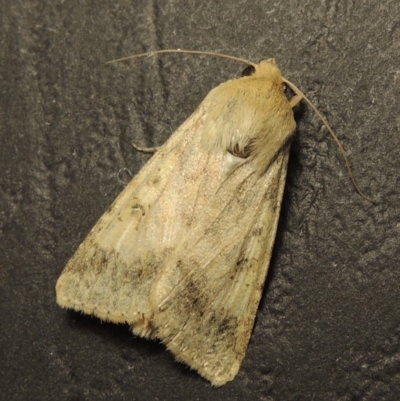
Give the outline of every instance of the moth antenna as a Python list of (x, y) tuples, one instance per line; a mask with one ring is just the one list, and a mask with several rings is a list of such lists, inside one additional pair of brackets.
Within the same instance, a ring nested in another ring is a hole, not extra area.
[[(344, 160), (351, 180), (355, 188), (359, 195), (373, 204), (375, 202), (363, 192), (359, 187), (356, 180), (348, 157), (342, 144), (324, 116), (316, 107), (299, 88), (283, 77), (283, 80), (293, 91), (299, 95), (308, 103), (318, 116), (326, 127), (338, 146), (340, 152)], [(178, 53), (204, 55), (228, 59), (251, 65), (255, 67), (256, 64), (246, 59), (233, 56), (222, 53), (205, 51), (187, 50), (181, 49), (167, 49), (135, 54), (106, 62), (106, 64), (110, 64), (122, 61), (146, 57), (151, 57), (158, 54)]]
[(200, 51), (191, 50), (175, 49), (167, 49), (163, 50), (160, 50), (143, 53), (135, 54), (118, 59), (112, 60), (105, 63), (109, 64), (127, 60), (146, 57), (150, 57), (158, 54), (173, 53), (193, 54), (202, 55), (206, 55), (215, 57), (224, 58), (244, 63), (249, 65), (256, 66), (256, 64), (248, 60), (225, 54), (216, 52)]
[(284, 82), (296, 93), (300, 95), (312, 108), (328, 130), (338, 146), (339, 150), (342, 155), (345, 162), (351, 180), (355, 188), (359, 195), (371, 203), (376, 203), (372, 199), (365, 194), (359, 187), (355, 178), (349, 159), (343, 146), (336, 134), (329, 124), (327, 120), (324, 116), (316, 107), (307, 97), (304, 93), (297, 88), (293, 83), (284, 78)]

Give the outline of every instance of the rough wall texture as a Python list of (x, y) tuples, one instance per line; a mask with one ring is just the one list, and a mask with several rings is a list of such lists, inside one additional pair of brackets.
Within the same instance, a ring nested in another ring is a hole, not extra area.
[[(400, 212), (399, 195), (400, 139), (399, 128), (400, 68), (400, 6), (398, 1), (266, 1), (206, 2), (198, 0), (97, 2), (91, 1), (39, 1), (19, 2), (1, 1), (0, 112), (0, 298), (1, 392), (6, 400), (309, 400), (400, 400)], [(63, 267), (101, 214), (148, 157), (133, 150), (130, 141), (145, 145), (161, 144), (193, 110), (211, 88), (241, 71), (244, 67), (224, 60), (177, 55), (106, 66), (105, 61), (147, 50), (178, 47), (200, 50), (218, 50), (257, 61), (274, 56), (286, 77), (303, 89), (329, 119), (348, 151), (360, 186), (377, 202), (371, 205), (354, 192), (338, 149), (310, 108), (304, 105), (297, 114), (298, 128), (292, 150), (282, 212), (271, 267), (247, 356), (236, 380), (217, 390), (177, 361), (160, 344), (132, 337), (127, 327), (103, 323), (98, 320), (60, 309), (55, 302), (54, 285)]]

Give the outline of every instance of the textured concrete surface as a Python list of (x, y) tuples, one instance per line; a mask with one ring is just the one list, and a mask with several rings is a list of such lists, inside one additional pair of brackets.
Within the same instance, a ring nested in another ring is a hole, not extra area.
[[(400, 400), (400, 242), (399, 170), (400, 166), (399, 100), (400, 94), (400, 6), (398, 1), (238, 1), (228, 5), (217, 1), (119, 1), (115, 2), (47, 1), (1, 2), (0, 109), (0, 330), (1, 359), (0, 391), (4, 400), (327, 400)], [(234, 381), (217, 390), (172, 357), (161, 344), (132, 337), (127, 327), (104, 323), (96, 319), (60, 309), (55, 302), (55, 283), (62, 269), (89, 230), (129, 180), (149, 158), (132, 150), (131, 141), (144, 145), (160, 144), (188, 117), (212, 87), (240, 73), (244, 66), (224, 60), (176, 55), (105, 66), (104, 61), (147, 50), (178, 47), (200, 50), (216, 50), (254, 60), (275, 57), (285, 76), (303, 89), (329, 119), (347, 150), (360, 186), (377, 202), (371, 205), (355, 193), (336, 145), (308, 105), (303, 105), (297, 114), (298, 128), (292, 149), (284, 201), (271, 267), (250, 345), (241, 371)]]

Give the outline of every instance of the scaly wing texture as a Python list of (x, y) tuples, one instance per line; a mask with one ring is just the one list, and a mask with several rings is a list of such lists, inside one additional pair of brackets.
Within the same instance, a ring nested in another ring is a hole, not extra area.
[(189, 182), (194, 192), (202, 182), (188, 176), (195, 166), (203, 162), (202, 156), (193, 151), (192, 140), (199, 136), (205, 111), (201, 105), (141, 170), (118, 197), (93, 228), (66, 266), (57, 283), (57, 301), (62, 307), (70, 308), (111, 321), (133, 323), (143, 316), (150, 315), (149, 302), (150, 292), (155, 276), (169, 253), (173, 251), (176, 245), (185, 234), (185, 219), (192, 214), (197, 199), (188, 199), (187, 190), (181, 182)]
[(288, 145), (279, 154), (264, 176), (258, 177), (246, 168), (238, 169), (236, 176), (231, 178), (235, 183), (230, 182), (229, 188), (222, 187), (205, 212), (213, 215), (212, 220), (199, 218), (205, 225), (188, 234), (187, 238), (165, 262), (162, 273), (158, 276), (152, 294), (156, 299), (152, 299), (153, 309), (158, 306), (153, 323), (156, 328), (156, 334), (179, 359), (184, 361), (215, 385), (221, 385), (234, 378), (245, 355), (272, 252), (287, 169)]
[[(175, 355), (216, 385), (223, 385), (237, 374), (248, 344), (270, 259), (276, 230), (286, 173), (289, 148), (288, 141), (295, 127), (292, 111), (282, 91), (282, 79), (279, 71), (272, 63), (260, 64), (262, 79), (249, 77), (227, 82), (212, 91), (195, 112), (171, 137), (130, 183), (102, 217), (68, 263), (57, 283), (57, 300), (60, 305), (115, 322), (128, 322), (137, 335), (160, 338)], [(250, 149), (250, 157), (242, 159), (231, 154), (237, 147), (241, 152)]]

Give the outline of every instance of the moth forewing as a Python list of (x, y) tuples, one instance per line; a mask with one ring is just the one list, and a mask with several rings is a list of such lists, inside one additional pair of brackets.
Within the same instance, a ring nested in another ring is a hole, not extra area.
[[(131, 181), (96, 224), (66, 266), (57, 282), (57, 301), (60, 306), (77, 310), (117, 323), (124, 322), (132, 323), (140, 320), (143, 316), (149, 314), (149, 302), (150, 290), (163, 259), (171, 252), (179, 238), (177, 228), (182, 225), (181, 221), (183, 213), (190, 210), (190, 204), (185, 208), (175, 208), (173, 203), (174, 189), (180, 187), (181, 178), (184, 173), (182, 169), (186, 155), (192, 153), (192, 145), (190, 136), (200, 135), (196, 127), (201, 127), (200, 123), (204, 115), (204, 109), (201, 105), (195, 112), (168, 140)], [(159, 196), (163, 190), (166, 196)]]
[[(278, 154), (266, 173), (260, 177), (250, 171), (250, 165), (237, 170), (236, 179), (229, 183), (221, 197), (225, 198), (221, 204), (210, 202), (209, 209), (217, 209), (216, 218), (208, 224), (203, 222), (204, 229), (189, 237), (169, 259), (163, 272), (163, 279), (158, 284), (169, 289), (169, 296), (159, 300), (160, 310), (154, 316), (154, 323), (157, 328), (156, 334), (178, 358), (184, 361), (217, 386), (232, 380), (237, 373), (246, 351), (268, 267), (275, 235), (286, 172), (288, 153), (286, 149)], [(227, 193), (229, 189), (233, 189), (230, 198)]]
[(115, 322), (127, 322), (137, 335), (158, 338), (181, 360), (197, 371), (214, 385), (219, 386), (234, 378), (239, 369), (247, 348), (270, 259), (275, 236), (287, 167), (290, 138), (295, 128), (292, 110), (283, 92), (281, 73), (272, 60), (257, 64), (252, 76), (229, 81), (212, 90), (192, 116), (181, 126), (142, 169), (100, 219), (66, 266), (57, 283), (57, 301), (62, 307), (71, 308)]

